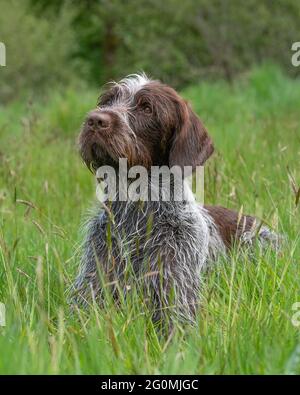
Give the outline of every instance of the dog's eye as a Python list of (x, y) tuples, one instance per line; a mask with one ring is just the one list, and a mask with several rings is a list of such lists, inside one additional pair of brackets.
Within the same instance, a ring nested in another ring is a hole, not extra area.
[(151, 114), (152, 113), (152, 109), (149, 105), (145, 105), (144, 107), (143, 105), (143, 111), (147, 114)]

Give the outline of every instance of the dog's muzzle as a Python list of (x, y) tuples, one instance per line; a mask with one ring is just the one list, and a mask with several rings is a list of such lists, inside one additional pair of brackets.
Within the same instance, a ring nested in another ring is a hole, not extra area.
[(99, 111), (92, 111), (88, 116), (86, 120), (86, 129), (90, 131), (92, 131), (99, 132), (108, 130), (111, 127), (112, 123), (112, 119), (111, 115), (107, 112)]

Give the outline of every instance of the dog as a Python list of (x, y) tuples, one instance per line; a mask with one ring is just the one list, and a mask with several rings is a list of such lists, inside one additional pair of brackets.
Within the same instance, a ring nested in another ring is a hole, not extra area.
[[(160, 199), (145, 202), (135, 201), (122, 201), (118, 198), (119, 190), (114, 201), (105, 201), (88, 223), (79, 273), (74, 285), (76, 303), (88, 304), (92, 297), (100, 303), (104, 297), (104, 287), (108, 285), (115, 301), (120, 298), (120, 291), (125, 298), (134, 282), (138, 283), (148, 304), (152, 309), (152, 317), (155, 322), (163, 320), (166, 316), (186, 322), (195, 322), (203, 274), (220, 255), (224, 255), (237, 243), (249, 245), (258, 239), (262, 244), (270, 242), (275, 247), (278, 242), (277, 234), (251, 216), (241, 215), (226, 208), (200, 205), (188, 197), (190, 191), (184, 188), (184, 198), (180, 201), (175, 200), (173, 193), (167, 201)], [(192, 172), (199, 166), (203, 166), (214, 151), (213, 142), (202, 122), (189, 105), (174, 89), (156, 80), (149, 79), (145, 74), (135, 74), (110, 85), (100, 97), (97, 107), (88, 114), (79, 136), (79, 148), (82, 159), (94, 174), (100, 166), (111, 166), (118, 173), (118, 160), (126, 157), (129, 169), (135, 166), (142, 166), (149, 171), (154, 166), (171, 168), (175, 166), (181, 170), (188, 165)], [(186, 184), (183, 177), (182, 187)]]

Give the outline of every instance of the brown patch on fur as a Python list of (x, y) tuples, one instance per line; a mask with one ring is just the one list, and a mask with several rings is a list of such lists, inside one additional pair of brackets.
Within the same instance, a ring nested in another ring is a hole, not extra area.
[(177, 165), (182, 167), (187, 166), (192, 166), (193, 170), (197, 166), (203, 165), (212, 154), (214, 150), (213, 143), (200, 119), (192, 110), (188, 103), (187, 103), (182, 100), (180, 107), (181, 117), (181, 125), (175, 137), (170, 154), (170, 166)]
[(240, 238), (243, 233), (251, 230), (255, 222), (255, 218), (251, 216), (243, 215), (239, 218), (239, 214), (232, 210), (223, 207), (217, 206), (203, 206), (208, 212), (213, 219), (216, 225), (220, 235), (223, 241), (227, 248), (232, 247), (235, 241)]

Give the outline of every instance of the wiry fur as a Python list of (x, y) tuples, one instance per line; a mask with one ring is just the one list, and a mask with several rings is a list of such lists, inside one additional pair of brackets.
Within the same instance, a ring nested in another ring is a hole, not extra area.
[[(187, 196), (181, 201), (176, 201), (172, 195), (169, 201), (164, 200), (141, 202), (115, 200), (107, 203), (104, 210), (100, 210), (89, 222), (81, 264), (81, 269), (74, 285), (77, 302), (88, 303), (92, 295), (100, 304), (103, 298), (103, 286), (109, 286), (115, 300), (119, 300), (120, 290), (124, 296), (133, 284), (139, 285), (153, 311), (153, 319), (158, 320), (165, 316), (166, 312), (181, 319), (193, 322), (199, 301), (201, 274), (220, 254), (224, 254), (237, 240), (250, 245), (256, 236), (265, 242), (277, 240), (277, 235), (265, 227), (255, 232), (255, 218), (242, 215), (221, 207), (199, 206)], [(79, 145), (81, 156), (89, 168), (93, 170), (103, 165), (117, 166), (118, 158), (126, 158), (130, 167), (136, 165), (141, 165), (148, 169), (152, 166), (190, 166), (194, 168), (205, 163), (213, 151), (213, 144), (203, 124), (188, 104), (171, 88), (157, 81), (150, 80), (144, 75), (133, 75), (113, 84), (100, 98), (98, 107), (89, 114), (79, 137)]]
[(123, 79), (119, 82), (114, 82), (115, 85), (125, 89), (129, 92), (129, 96), (127, 97), (133, 97), (142, 87), (148, 83), (152, 82), (151, 81), (144, 72), (139, 74), (132, 74)]
[[(225, 246), (220, 237), (214, 223), (205, 208), (198, 206), (195, 202), (187, 200), (176, 202), (171, 199), (170, 201), (144, 202), (127, 202), (113, 201), (110, 210), (110, 214), (104, 210), (98, 213), (89, 224), (88, 232), (83, 259), (83, 266), (75, 284), (75, 288), (80, 291), (78, 300), (88, 302), (92, 294), (101, 300), (101, 283), (96, 265), (100, 263), (105, 283), (110, 284), (113, 294), (117, 298), (117, 288), (121, 288), (125, 295), (133, 279), (138, 281), (139, 286), (151, 301), (155, 320), (161, 319), (166, 309), (169, 315), (193, 322), (199, 299), (201, 280), (201, 272), (221, 253), (225, 253)], [(111, 247), (108, 246), (107, 238), (108, 226), (111, 230)], [(133, 276), (125, 277), (127, 270), (133, 270)]]

